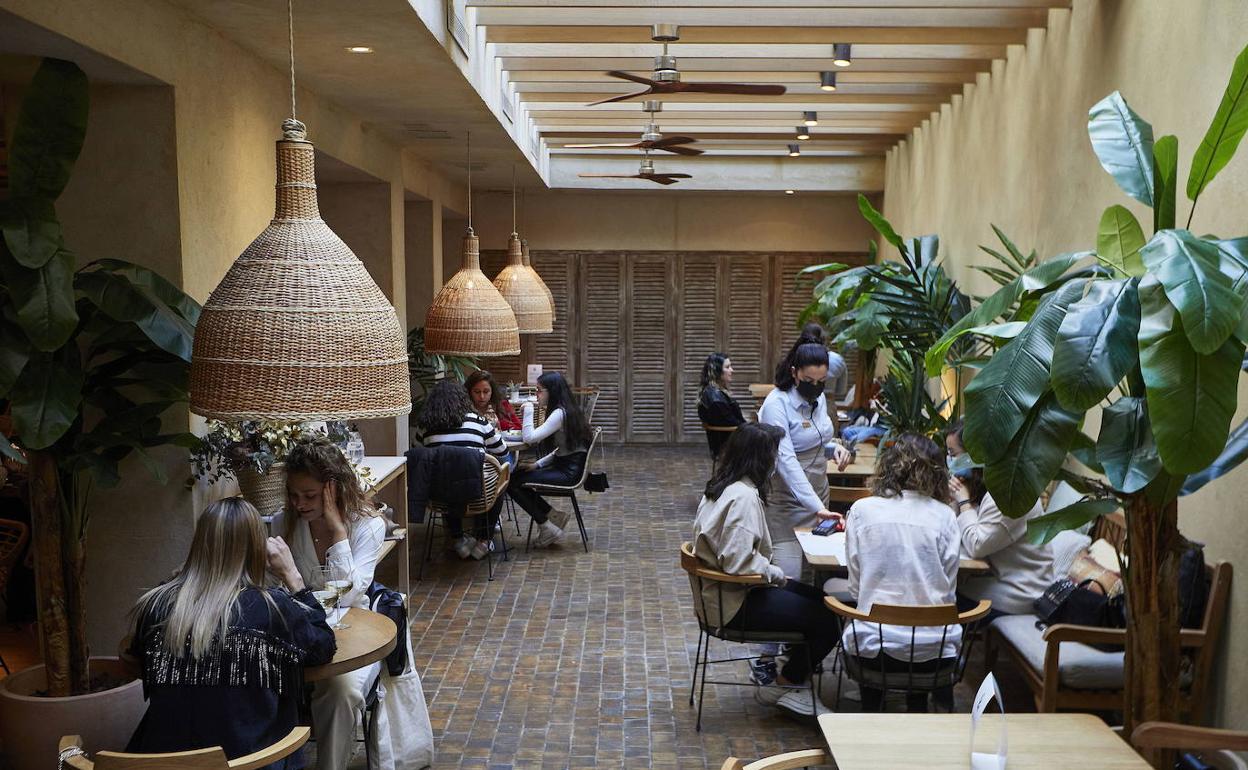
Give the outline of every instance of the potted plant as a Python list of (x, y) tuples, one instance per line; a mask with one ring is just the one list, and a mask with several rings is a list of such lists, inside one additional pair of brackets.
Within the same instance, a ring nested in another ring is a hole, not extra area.
[(136, 683), (111, 691), (109, 687), (126, 681), (104, 660), (90, 658), (86, 639), (84, 589), (85, 542), (92, 489), (116, 485), (121, 461), (136, 454), (161, 484), (165, 473), (148, 450), (170, 443), (190, 447), (194, 437), (183, 431), (165, 432), (161, 415), (186, 399), (193, 330), (201, 308), (194, 300), (151, 270), (117, 260), (98, 260), (78, 269), (56, 216), (55, 201), (65, 187), (84, 140), (88, 108), (87, 77), (73, 63), (49, 59), (41, 64), (23, 99), (10, 148), (8, 193), (0, 205), (0, 393), (12, 415), (13, 436), (0, 436), (0, 453), (28, 464), (42, 644), (44, 664), (0, 681), (0, 724), (9, 761), (19, 768), (46, 766), (64, 725), (91, 732), (104, 748), (119, 748), (116, 738), (102, 739), (98, 728), (132, 731), (144, 704)]
[[(1240, 54), (1213, 122), (1193, 157), (1185, 191), (1192, 203), (1184, 229), (1176, 228), (1178, 139), (1171, 135), (1154, 140), (1153, 129), (1115, 92), (1091, 107), (1088, 130), (1096, 157), (1127, 194), (1153, 209), (1151, 238), (1125, 206), (1109, 206), (1100, 219), (1095, 250), (1057, 257), (1034, 269), (1069, 278), (1062, 282), (1009, 281), (944, 336), (928, 353), (929, 372), (941, 370), (949, 344), (969, 329), (991, 323), (1026, 296), (1031, 305), (1025, 320), (966, 389), (965, 448), (985, 469), (985, 481), (996, 502), (1007, 515), (1024, 515), (1051, 481), (1060, 477), (1104, 498), (1084, 500), (1031, 523), (1037, 538), (1086, 523), (1107, 510), (1121, 506), (1127, 517), (1126, 733), (1141, 721), (1179, 721), (1180, 642), (1178, 568), (1185, 542), (1177, 527), (1177, 499), (1237, 466), (1248, 454), (1248, 422), (1231, 431), (1248, 333), (1248, 239), (1194, 235), (1190, 230), (1199, 196), (1231, 159), (1248, 126), (1248, 50)], [(1084, 479), (1063, 468), (1069, 452), (1106, 479)], [(1096, 440), (1080, 431), (1086, 412), (1104, 406)], [(1095, 257), (1102, 269), (1072, 277), (1066, 271)]]
[(457, 356), (448, 356), (426, 353), (424, 341), (424, 327), (417, 327), (408, 332), (408, 348), (409, 372), (412, 388), (412, 409), (409, 417), (414, 422), (423, 407), (424, 396), (438, 380), (451, 376), (462, 383), (470, 373), (480, 368), (475, 358)]

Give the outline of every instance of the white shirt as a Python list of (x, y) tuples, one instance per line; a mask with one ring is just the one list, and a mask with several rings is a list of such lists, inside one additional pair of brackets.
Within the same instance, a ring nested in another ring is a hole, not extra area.
[[(352, 589), (340, 599), (338, 606), (368, 608), (367, 590), (373, 581), (375, 570), (385, 536), (385, 522), (382, 516), (365, 516), (349, 524), (348, 539), (333, 544), (326, 550), (326, 565), (334, 569), (335, 574), (351, 575)], [(320, 566), (308, 524), (305, 520), (297, 518), (294, 523), (294, 529), (287, 541), (296, 567), (308, 588), (317, 589), (323, 588)], [(285, 510), (274, 515), (272, 526), (273, 534), (286, 538)]]
[[(764, 575), (772, 586), (783, 586), (787, 580), (784, 571), (771, 561), (773, 550), (762, 501), (754, 484), (745, 478), (731, 484), (713, 501), (704, 496), (701, 500), (693, 527), (693, 540), (696, 556), (707, 567), (733, 575), (755, 574)], [(700, 614), (705, 608), (705, 619), (713, 625), (725, 624), (738, 614), (749, 588), (744, 585), (706, 581), (703, 585), (701, 606), (697, 608)]]
[(1033, 611), (1032, 604), (1054, 581), (1054, 552), (1051, 544), (1033, 545), (1025, 541), (1028, 521), (1045, 514), (1039, 502), (1023, 517), (1011, 518), (1004, 515), (987, 493), (979, 507), (965, 510), (957, 517), (962, 549), (971, 558), (986, 559), (992, 568), (994, 575), (965, 581), (961, 589), (967, 597), (992, 600), (993, 608), (1009, 614), (1029, 614)]
[[(759, 422), (777, 426), (784, 430), (785, 436), (781, 439), (777, 460), (777, 471), (794, 495), (812, 515), (825, 507), (823, 502), (813, 489), (796, 455), (817, 446), (827, 446), (835, 437), (835, 428), (828, 413), (825, 396), (821, 394), (813, 406), (801, 397), (795, 386), (787, 392), (775, 387), (765, 398), (758, 415)], [(822, 452), (817, 460), (822, 464), (827, 462)], [(823, 464), (820, 470), (827, 468)]]
[[(846, 520), (846, 549), (850, 596), (856, 597), (859, 609), (867, 613), (875, 603), (905, 606), (955, 604), (959, 558), (959, 533), (953, 510), (948, 505), (915, 491), (904, 491), (900, 497), (869, 497), (853, 503)], [(847, 651), (860, 657), (873, 658), (879, 654), (882, 627), (884, 652), (900, 660), (910, 660), (911, 627), (860, 622), (846, 624), (842, 639)], [(919, 627), (914, 630), (914, 662), (921, 662), (940, 657), (956, 657), (961, 636), (960, 625), (946, 627)], [(855, 653), (855, 633), (858, 646)]]

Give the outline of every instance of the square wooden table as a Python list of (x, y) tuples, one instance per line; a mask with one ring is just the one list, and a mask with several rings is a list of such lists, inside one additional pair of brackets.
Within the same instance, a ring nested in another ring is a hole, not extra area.
[[(970, 766), (970, 714), (863, 713), (859, 714), (826, 714), (819, 717), (820, 728), (839, 770), (968, 770)], [(1060, 768), (1094, 768), (1098, 770), (1152, 770), (1134, 750), (1098, 718), (1085, 713), (1006, 714), (1008, 729), (1007, 770), (1056, 770)], [(980, 722), (977, 732), (977, 748), (984, 752), (996, 752), (1000, 715), (989, 711)]]

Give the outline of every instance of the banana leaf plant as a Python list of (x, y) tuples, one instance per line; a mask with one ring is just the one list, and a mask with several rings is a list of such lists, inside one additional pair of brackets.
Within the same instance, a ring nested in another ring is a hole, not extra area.
[(424, 327), (416, 327), (409, 332), (407, 340), (409, 367), (409, 377), (412, 384), (412, 396), (413, 402), (410, 417), (413, 423), (422, 410), (426, 394), (431, 390), (438, 380), (447, 377), (452, 377), (463, 383), (467, 376), (479, 368), (477, 360), (470, 357), (426, 353), (424, 339)]
[[(1144, 720), (1179, 721), (1181, 651), (1178, 612), (1178, 568), (1185, 541), (1177, 528), (1177, 499), (1235, 468), (1248, 454), (1248, 426), (1231, 430), (1248, 333), (1248, 237), (1195, 236), (1190, 228), (1200, 196), (1233, 155), (1248, 127), (1248, 48), (1239, 54), (1214, 119), (1192, 160), (1186, 191), (1191, 203), (1185, 228), (1176, 227), (1178, 141), (1173, 135), (1154, 139), (1153, 127), (1133, 111), (1117, 91), (1090, 108), (1088, 129), (1094, 154), (1126, 194), (1152, 209), (1151, 237), (1126, 207), (1111, 205), (1100, 218), (1094, 250), (1056, 257), (1007, 282), (927, 351), (928, 372), (940, 371), (949, 346), (968, 330), (992, 322), (1026, 296), (1035, 300), (1034, 310), (1016, 335), (999, 349), (966, 389), (964, 444), (971, 456), (985, 466), (985, 482), (1002, 511), (1011, 516), (1025, 515), (1053, 479), (1068, 478), (1093, 497), (1037, 520), (1029, 527), (1038, 541), (1091, 520), (1107, 509), (1123, 508), (1128, 524), (1126, 687), (1126, 731)], [(1086, 412), (1102, 409), (1101, 427), (1095, 439), (1080, 431)], [(1104, 479), (1073, 474), (1064, 468), (1069, 452)], [(1101, 270), (1076, 269), (1095, 258)]]
[(85, 546), (92, 490), (117, 485), (122, 461), (136, 454), (158, 483), (167, 483), (162, 465), (149, 451), (162, 445), (194, 446), (194, 435), (181, 431), (165, 432), (161, 415), (188, 398), (187, 384), (194, 326), (201, 306), (152, 270), (115, 259), (96, 260), (79, 269), (56, 215), (55, 202), (67, 184), (86, 135), (89, 89), (84, 73), (71, 62), (49, 59), (42, 62), (23, 99), (10, 147), (8, 188), (0, 196), (0, 394), (11, 415), (13, 436), (0, 436), (0, 452), (28, 463), (41, 630), (49, 696), (80, 694), (90, 691), (84, 593)]

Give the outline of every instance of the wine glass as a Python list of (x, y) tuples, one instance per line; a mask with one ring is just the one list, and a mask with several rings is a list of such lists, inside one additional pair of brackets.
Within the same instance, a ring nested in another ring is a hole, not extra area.
[[(353, 580), (346, 571), (334, 566), (325, 565), (320, 567), (321, 576), (325, 589), (331, 591), (335, 594), (335, 606), (344, 611), (341, 615), (345, 616), (347, 608), (341, 606), (342, 598), (353, 589)], [(343, 629), (350, 628), (350, 625), (341, 621), (341, 616), (337, 621), (330, 626), (335, 629)]]

